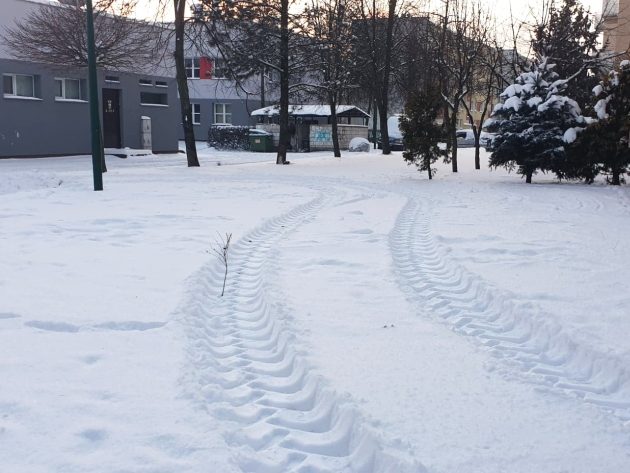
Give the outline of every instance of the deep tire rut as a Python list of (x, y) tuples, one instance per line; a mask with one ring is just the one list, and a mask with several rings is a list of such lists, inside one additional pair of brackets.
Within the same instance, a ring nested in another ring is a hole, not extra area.
[(385, 452), (377, 437), (365, 424), (360, 414), (352, 404), (327, 387), (324, 381), (311, 370), (295, 346), (295, 340), (288, 325), (267, 294), (269, 267), (273, 265), (273, 250), (285, 235), (316, 216), (319, 210), (338, 201), (345, 195), (331, 188), (321, 189), (317, 198), (265, 223), (238, 241), (231, 250), (228, 283), (224, 298), (218, 295), (223, 276), (220, 266), (214, 263), (203, 269), (185, 314), (190, 341), (191, 371), (188, 375), (198, 399), (213, 415), (232, 428), (225, 441), (237, 452), (235, 461), (243, 472), (261, 473), (312, 472), (334, 472), (397, 473), (426, 471), (420, 464), (401, 459)]
[(573, 341), (562, 327), (531, 304), (517, 303), (510, 294), (494, 287), (452, 260), (434, 239), (431, 233), (428, 202), (412, 196), (399, 215), (394, 229), (390, 235), (390, 248), (401, 286), (422, 312), (436, 316), (455, 332), (473, 339), (509, 365), (516, 366), (527, 382), (548, 386), (552, 389), (601, 407), (625, 421), (630, 420), (630, 374), (627, 367), (620, 359), (593, 351)]

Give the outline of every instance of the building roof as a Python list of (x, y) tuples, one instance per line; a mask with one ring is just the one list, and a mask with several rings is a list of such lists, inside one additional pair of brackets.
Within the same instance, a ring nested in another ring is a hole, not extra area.
[[(306, 116), (329, 117), (331, 114), (330, 105), (289, 105), (289, 116)], [(358, 107), (351, 105), (337, 105), (336, 110), (337, 116), (344, 117), (359, 117), (368, 118), (371, 116)], [(252, 111), (251, 116), (275, 116), (279, 115), (279, 105), (274, 105)]]

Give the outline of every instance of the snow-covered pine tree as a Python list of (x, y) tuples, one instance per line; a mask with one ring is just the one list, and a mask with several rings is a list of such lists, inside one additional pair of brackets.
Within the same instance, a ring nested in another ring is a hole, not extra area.
[(604, 59), (599, 55), (602, 47), (600, 43), (601, 21), (588, 11), (580, 0), (552, 0), (544, 3), (542, 18), (534, 28), (531, 44), (534, 53), (540, 57), (547, 57), (550, 63), (556, 64), (554, 71), (564, 78), (573, 78), (568, 85), (567, 93), (580, 105), (583, 112), (591, 109), (591, 91), (597, 83)]
[(609, 182), (614, 185), (620, 185), (622, 175), (628, 172), (630, 167), (630, 151), (629, 144), (630, 122), (630, 61), (623, 61), (617, 70), (610, 71), (608, 75), (593, 91), (597, 99), (594, 109), (598, 116), (596, 122), (585, 129), (579, 136), (574, 145), (570, 147), (565, 171), (568, 177), (584, 178), (590, 183), (598, 173), (604, 173), (610, 175)]
[(566, 142), (575, 139), (575, 128), (584, 126), (585, 122), (577, 102), (563, 94), (567, 85), (565, 80), (558, 79), (558, 75), (553, 71), (554, 65), (549, 63), (547, 58), (541, 58), (532, 65), (531, 71), (521, 74), (501, 95), (502, 103), (497, 104), (490, 119), (486, 124), (489, 130), (497, 134), (493, 143), (495, 147), (490, 159), (490, 166), (495, 167), (503, 166), (511, 171), (518, 166), (518, 173), (525, 176), (527, 183), (531, 183), (533, 174), (539, 171), (555, 171), (564, 158)]

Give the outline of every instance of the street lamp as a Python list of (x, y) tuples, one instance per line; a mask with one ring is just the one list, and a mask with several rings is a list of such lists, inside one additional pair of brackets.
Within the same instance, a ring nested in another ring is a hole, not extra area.
[(101, 131), (99, 112), (97, 74), (96, 63), (95, 42), (92, 0), (86, 0), (87, 20), (87, 37), (88, 59), (89, 95), (91, 130), (92, 156), (94, 191), (103, 191), (102, 166), (102, 154)]

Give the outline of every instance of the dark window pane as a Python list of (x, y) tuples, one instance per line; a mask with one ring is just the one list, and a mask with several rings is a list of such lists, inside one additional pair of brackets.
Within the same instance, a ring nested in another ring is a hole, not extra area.
[(81, 96), (80, 91), (80, 84), (79, 80), (71, 79), (65, 79), (65, 99), (80, 100)]
[(148, 92), (141, 92), (140, 97), (141, 104), (150, 105), (168, 105), (168, 99), (167, 94), (156, 93)]
[(13, 85), (13, 77), (11, 76), (7, 75), (3, 76), (3, 93), (12, 95), (14, 94)]

